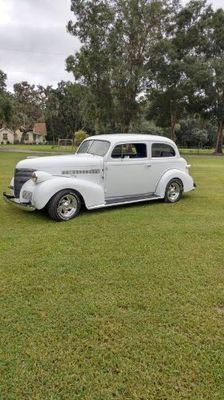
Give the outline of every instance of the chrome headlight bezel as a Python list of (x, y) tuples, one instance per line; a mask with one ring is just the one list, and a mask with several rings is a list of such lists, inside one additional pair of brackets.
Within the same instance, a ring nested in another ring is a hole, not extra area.
[(34, 171), (31, 177), (32, 181), (36, 184), (42, 183), (43, 182), (52, 178), (52, 174), (49, 173), (44, 171), (37, 170), (35, 171)]
[(34, 183), (37, 183), (38, 177), (36, 173), (37, 172), (33, 172), (32, 177), (31, 175), (31, 179), (32, 179)]

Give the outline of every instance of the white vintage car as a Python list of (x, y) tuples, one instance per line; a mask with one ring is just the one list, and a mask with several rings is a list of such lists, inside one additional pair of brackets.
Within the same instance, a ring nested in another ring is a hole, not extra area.
[(90, 137), (83, 141), (75, 154), (59, 156), (40, 157), (22, 160), (16, 166), (15, 173), (10, 185), (11, 194), (3, 194), (5, 200), (26, 210), (40, 210), (46, 207), (51, 218), (57, 221), (69, 220), (79, 214), (82, 204), (89, 210), (99, 208), (151, 200), (162, 199), (169, 203), (176, 203), (181, 197), (183, 192), (188, 192), (194, 189), (195, 185), (188, 171), (189, 166), (185, 160), (181, 158), (177, 147), (174, 142), (165, 137), (139, 134), (111, 134)]

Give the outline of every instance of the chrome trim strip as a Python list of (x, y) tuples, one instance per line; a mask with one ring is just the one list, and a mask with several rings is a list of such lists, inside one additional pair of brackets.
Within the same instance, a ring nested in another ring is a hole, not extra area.
[(7, 203), (12, 205), (16, 207), (26, 211), (30, 211), (30, 212), (35, 210), (35, 207), (29, 203), (20, 203), (14, 196), (10, 195), (9, 195), (4, 192), (3, 194), (3, 198)]
[(62, 171), (62, 175), (70, 175), (87, 174), (98, 174), (100, 173), (100, 169), (90, 169), (86, 170), (82, 169), (84, 170), (64, 170)]
[(158, 196), (153, 193), (146, 193), (148, 194), (134, 195), (122, 196), (107, 198), (105, 199), (105, 203), (106, 205), (120, 203), (127, 202), (138, 201), (156, 198), (159, 198), (159, 196)]

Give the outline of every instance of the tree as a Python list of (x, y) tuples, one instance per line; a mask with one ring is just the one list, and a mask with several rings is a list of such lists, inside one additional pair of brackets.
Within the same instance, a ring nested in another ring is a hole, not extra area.
[(211, 146), (213, 145), (214, 133), (214, 129), (212, 125), (208, 122), (204, 121), (200, 118), (193, 117), (189, 117), (186, 119), (182, 119), (178, 125), (177, 134), (177, 141), (180, 146), (187, 147), (197, 147), (199, 148), (210, 145)]
[(46, 99), (45, 119), (47, 126), (48, 135), (48, 139), (53, 141), (54, 145), (55, 143), (55, 130), (58, 128), (57, 119), (59, 115), (59, 101), (54, 89), (50, 86), (46, 86), (48, 87), (45, 89), (46, 93), (47, 101)]
[[(80, 39), (82, 46), (79, 52), (67, 58), (67, 70), (72, 71), (77, 81), (89, 88), (94, 102), (95, 112), (95, 132), (99, 133), (104, 129), (113, 126), (125, 132), (129, 131), (138, 114), (138, 104), (136, 97), (143, 87), (144, 75), (144, 67), (149, 46), (161, 33), (161, 16), (166, 14), (166, 6), (170, 1), (148, 0), (109, 0), (105, 1), (101, 0), (92, 1), (84, 0), (71, 0), (72, 8), (76, 18), (76, 23), (68, 22), (68, 28), (69, 32)], [(110, 122), (116, 120), (116, 125)]]
[(170, 23), (166, 29), (166, 35), (160, 41), (155, 44), (154, 49), (150, 56), (148, 64), (149, 76), (149, 95), (151, 110), (150, 115), (155, 115), (163, 125), (167, 125), (169, 117), (171, 131), (171, 137), (174, 141), (176, 137), (175, 128), (178, 120), (187, 108), (189, 103), (189, 99), (197, 89), (194, 83), (194, 73), (198, 70), (199, 64), (196, 56), (197, 50), (201, 44), (201, 25), (200, 23), (208, 9), (205, 1), (201, 0), (191, 1), (183, 8), (177, 8), (176, 15), (172, 17)]
[(10, 99), (10, 97), (6, 90), (6, 82), (7, 76), (4, 72), (0, 70), (0, 127), (9, 124), (12, 118), (12, 105)]
[(76, 0), (71, 0), (71, 9), (74, 13), (76, 18), (76, 22), (69, 21), (68, 26), (68, 32), (78, 37), (82, 44), (81, 50), (74, 55), (67, 58), (67, 70), (72, 71), (77, 82), (89, 88), (93, 103), (95, 126), (95, 132), (99, 133), (103, 130), (103, 125), (107, 124), (110, 118), (112, 107), (112, 101), (110, 89), (110, 67), (109, 69), (110, 57), (108, 51), (108, 40), (110, 32), (110, 27), (113, 21), (113, 15), (109, 6), (108, 2), (96, 0), (95, 1), (81, 0), (77, 2)]
[(110, 39), (111, 67), (111, 72), (113, 92), (115, 98), (116, 112), (116, 118), (123, 132), (127, 132), (132, 129), (132, 125), (136, 120), (139, 110), (139, 103), (136, 96), (145, 88), (145, 65), (154, 43), (162, 36), (163, 27), (161, 22), (172, 8), (174, 2), (162, 1), (134, 0), (118, 0), (113, 3), (114, 22), (111, 31)]
[(204, 33), (205, 41), (204, 46), (201, 47), (201, 57), (207, 68), (207, 79), (201, 82), (201, 86), (204, 90), (207, 101), (205, 105), (204, 110), (209, 116), (216, 120), (217, 126), (217, 132), (215, 152), (217, 155), (222, 154), (224, 119), (224, 32), (223, 28), (224, 24), (224, 9), (219, 9), (214, 12), (212, 9), (210, 13), (204, 21)]
[(1, 93), (5, 92), (6, 88), (6, 84), (7, 76), (1, 69), (0, 71), (0, 93)]
[(45, 114), (45, 118), (48, 128), (48, 138), (55, 141), (56, 137), (73, 139), (74, 132), (82, 128), (91, 132), (93, 128), (94, 123), (91, 119), (91, 112), (89, 112), (91, 105), (88, 108), (87, 103), (89, 99), (88, 94), (88, 90), (84, 87), (78, 84), (74, 84), (69, 82), (60, 81), (56, 90), (49, 86), (45, 89), (47, 95)]
[(34, 122), (41, 121), (42, 117), (42, 112), (38, 97), (38, 91), (35, 87), (35, 85), (30, 85), (28, 82), (24, 81), (23, 82), (14, 84), (14, 109), (17, 127), (22, 127), (26, 130), (32, 129)]

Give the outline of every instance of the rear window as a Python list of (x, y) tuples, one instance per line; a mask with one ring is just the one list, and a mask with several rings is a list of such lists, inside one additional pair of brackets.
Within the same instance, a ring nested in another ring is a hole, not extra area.
[(174, 148), (170, 145), (162, 143), (153, 143), (152, 146), (152, 157), (154, 158), (171, 157), (175, 157), (176, 154)]

